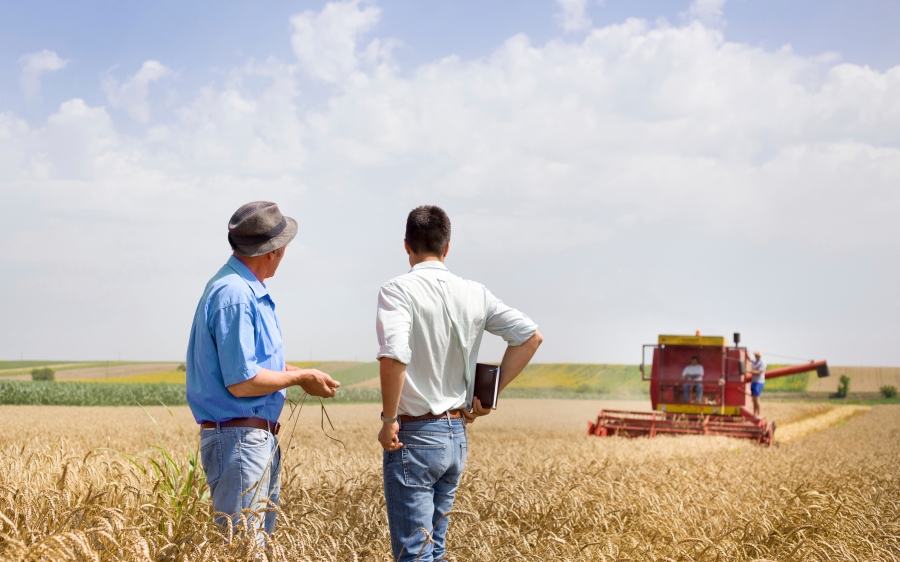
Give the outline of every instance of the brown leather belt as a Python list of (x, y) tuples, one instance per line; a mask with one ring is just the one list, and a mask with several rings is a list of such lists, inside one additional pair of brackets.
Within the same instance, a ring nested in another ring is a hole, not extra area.
[(449, 418), (461, 418), (463, 410), (461, 409), (457, 409), (439, 414), (427, 414), (419, 416), (400, 415), (399, 418), (402, 424), (411, 422), (443, 418), (447, 418), (449, 413)]
[[(273, 423), (261, 418), (251, 417), (253, 418), (237, 418), (224, 422), (218, 424), (219, 427), (247, 427), (265, 430), (277, 435), (280, 428), (280, 423)], [(218, 426), (216, 422), (203, 422), (199, 425), (204, 429), (214, 429)]]

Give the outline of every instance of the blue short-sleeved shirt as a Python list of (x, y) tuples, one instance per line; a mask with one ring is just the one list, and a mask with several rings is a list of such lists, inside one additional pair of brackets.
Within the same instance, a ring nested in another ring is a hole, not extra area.
[(281, 331), (275, 311), (275, 306), (266, 288), (240, 260), (232, 256), (207, 285), (195, 313), (187, 354), (186, 366), (187, 400), (197, 422), (211, 421), (223, 422), (234, 418), (255, 417), (277, 421), (281, 413), (285, 397), (285, 390), (263, 396), (238, 398), (231, 394), (227, 387), (255, 377), (261, 368), (283, 372), (285, 366)]

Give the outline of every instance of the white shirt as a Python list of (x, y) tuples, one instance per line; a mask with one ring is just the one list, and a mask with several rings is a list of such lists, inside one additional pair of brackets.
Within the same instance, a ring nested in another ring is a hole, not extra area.
[(751, 382), (758, 383), (764, 383), (765, 379), (766, 363), (761, 359), (757, 360), (752, 360), (752, 370), (759, 370), (761, 374), (757, 375), (752, 375)]
[(376, 358), (389, 357), (407, 365), (399, 406), (399, 413), (409, 415), (438, 414), (453, 409), (471, 406), (475, 367), (484, 330), (500, 336), (511, 346), (521, 345), (536, 332), (538, 326), (522, 313), (504, 304), (479, 283), (463, 279), (450, 273), (441, 261), (426, 261), (416, 265), (407, 273), (384, 284), (379, 293), (376, 320), (376, 330), (380, 348)]
[(702, 365), (696, 364), (698, 365), (688, 364), (684, 369), (682, 373), (682, 377), (691, 380), (701, 380), (704, 374), (704, 369)]

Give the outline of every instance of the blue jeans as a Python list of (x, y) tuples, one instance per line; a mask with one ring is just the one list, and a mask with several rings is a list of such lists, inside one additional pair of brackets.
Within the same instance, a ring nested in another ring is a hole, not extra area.
[(683, 384), (684, 399), (685, 403), (691, 403), (691, 389), (693, 388), (694, 392), (696, 395), (698, 403), (702, 401), (703, 391), (703, 383), (700, 381), (690, 381)]
[(438, 419), (401, 423), (399, 439), (403, 446), (397, 451), (383, 453), (384, 488), (393, 555), (395, 561), (403, 562), (410, 561), (430, 562), (442, 559), (445, 554), (445, 540), (455, 495), (467, 459), (467, 439), (462, 419)]
[[(245, 427), (231, 427), (215, 429), (201, 429), (200, 454), (215, 511), (226, 515), (216, 515), (216, 523), (224, 528), (230, 520), (236, 531), (249, 527), (248, 531), (256, 531), (262, 539), (261, 528), (269, 535), (274, 531), (276, 512), (261, 512), (270, 507), (266, 500), (279, 504), (281, 457), (276, 437), (266, 430)], [(259, 517), (245, 512), (246, 523), (242, 520), (241, 509), (247, 509), (259, 512)]]

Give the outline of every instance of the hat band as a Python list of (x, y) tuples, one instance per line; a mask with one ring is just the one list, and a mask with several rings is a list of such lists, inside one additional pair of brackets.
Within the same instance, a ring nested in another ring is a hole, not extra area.
[(235, 245), (241, 246), (261, 244), (274, 238), (283, 232), (287, 225), (286, 220), (282, 215), (281, 221), (274, 227), (262, 234), (249, 236), (236, 235), (229, 231), (229, 240)]

